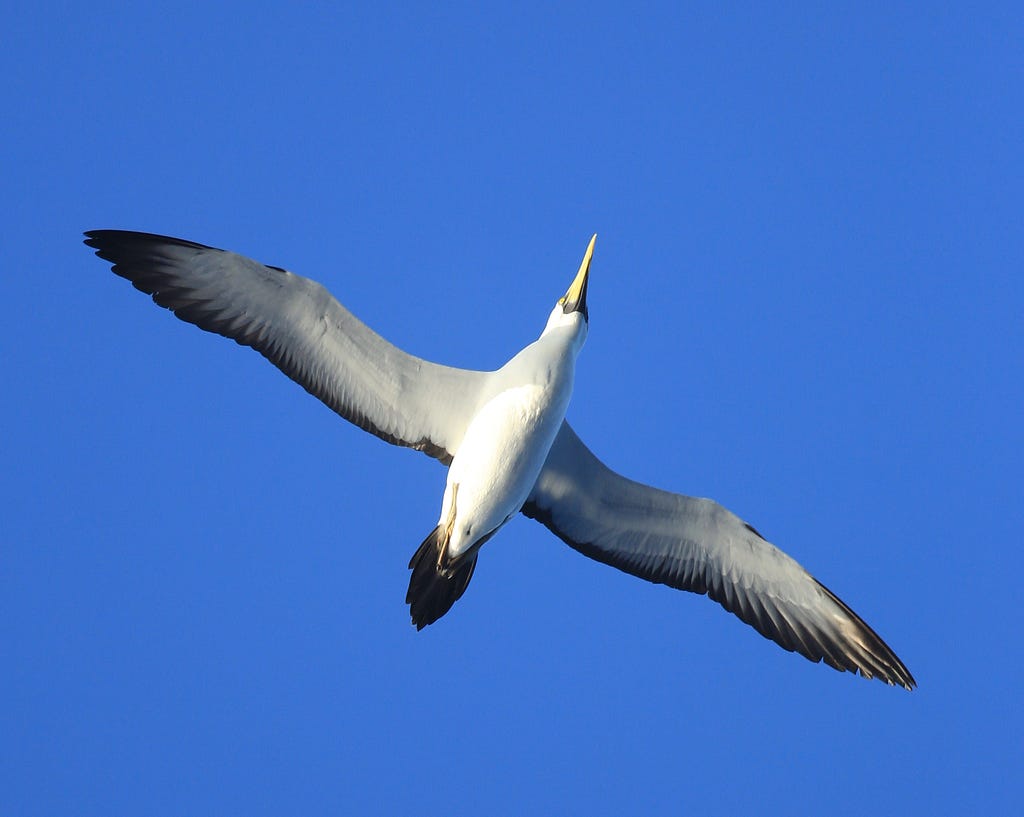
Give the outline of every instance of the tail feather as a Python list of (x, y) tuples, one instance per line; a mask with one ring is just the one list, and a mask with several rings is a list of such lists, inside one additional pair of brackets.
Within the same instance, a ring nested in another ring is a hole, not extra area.
[(405, 602), (410, 605), (412, 623), (420, 630), (444, 616), (464, 592), (469, 583), (475, 568), (477, 553), (476, 548), (452, 564), (443, 552), (445, 544), (442, 527), (438, 526), (426, 538), (408, 563), (412, 573)]

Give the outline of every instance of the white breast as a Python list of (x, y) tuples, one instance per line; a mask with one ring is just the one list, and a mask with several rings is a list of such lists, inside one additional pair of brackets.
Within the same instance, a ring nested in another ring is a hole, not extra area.
[(500, 392), (479, 411), (471, 423), (450, 467), (440, 518), (441, 522), (449, 518), (454, 485), (458, 485), (455, 522), (448, 550), (449, 556), (455, 558), (469, 549), (485, 535), (494, 531), (520, 510), (535, 482), (563, 420), (571, 391), (571, 381), (560, 388), (533, 384), (514, 387)]

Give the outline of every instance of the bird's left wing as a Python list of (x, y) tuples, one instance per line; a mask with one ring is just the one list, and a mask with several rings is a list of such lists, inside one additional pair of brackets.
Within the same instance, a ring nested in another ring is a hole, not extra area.
[(112, 270), (183, 320), (257, 350), (281, 370), (347, 420), (391, 443), (421, 450), (445, 463), (450, 462), (488, 382), (488, 373), (441, 366), (404, 353), (358, 320), (319, 283), (237, 254), (170, 237), (117, 230), (87, 231), (85, 241), (102, 258), (114, 264)]
[(847, 606), (790, 557), (764, 539), (755, 529), (716, 502), (662, 491), (627, 479), (610, 470), (590, 452), (567, 423), (563, 424), (522, 513), (543, 523), (564, 541), (583, 554), (650, 581), (709, 596), (771, 640), (816, 662), (823, 661), (832, 667), (912, 688), (916, 683), (907, 668), (877, 634)]

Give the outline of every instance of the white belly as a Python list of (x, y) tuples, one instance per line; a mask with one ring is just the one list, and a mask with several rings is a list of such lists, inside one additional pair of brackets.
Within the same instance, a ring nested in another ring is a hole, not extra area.
[(441, 525), (450, 518), (452, 500), (455, 495), (455, 522), (448, 548), (449, 557), (455, 558), (468, 550), (483, 537), (501, 526), (522, 507), (537, 478), (564, 417), (569, 395), (537, 385), (523, 385), (503, 391), (488, 402), (474, 417), (456, 454), (449, 470), (440, 519)]

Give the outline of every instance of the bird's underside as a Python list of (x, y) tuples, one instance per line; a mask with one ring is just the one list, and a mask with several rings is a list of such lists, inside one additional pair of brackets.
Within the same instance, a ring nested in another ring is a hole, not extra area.
[[(183, 240), (151, 234), (112, 230), (86, 232), (86, 243), (120, 275), (183, 320), (253, 348), (347, 420), (393, 444), (421, 450), (445, 464), (451, 463), (477, 410), (503, 388), (499, 372), (477, 372), (442, 366), (408, 355), (363, 325), (318, 283), (243, 256)], [(791, 558), (761, 537), (751, 526), (715, 502), (664, 491), (634, 482), (608, 469), (563, 421), (521, 509), (582, 554), (641, 578), (710, 597), (769, 639), (814, 661), (911, 689), (917, 684), (905, 664), (861, 618)], [(463, 558), (444, 562), (441, 524), (424, 541), (411, 560), (412, 575), (407, 600), (418, 628), (441, 617), (467, 589), (479, 554), (478, 544)]]

